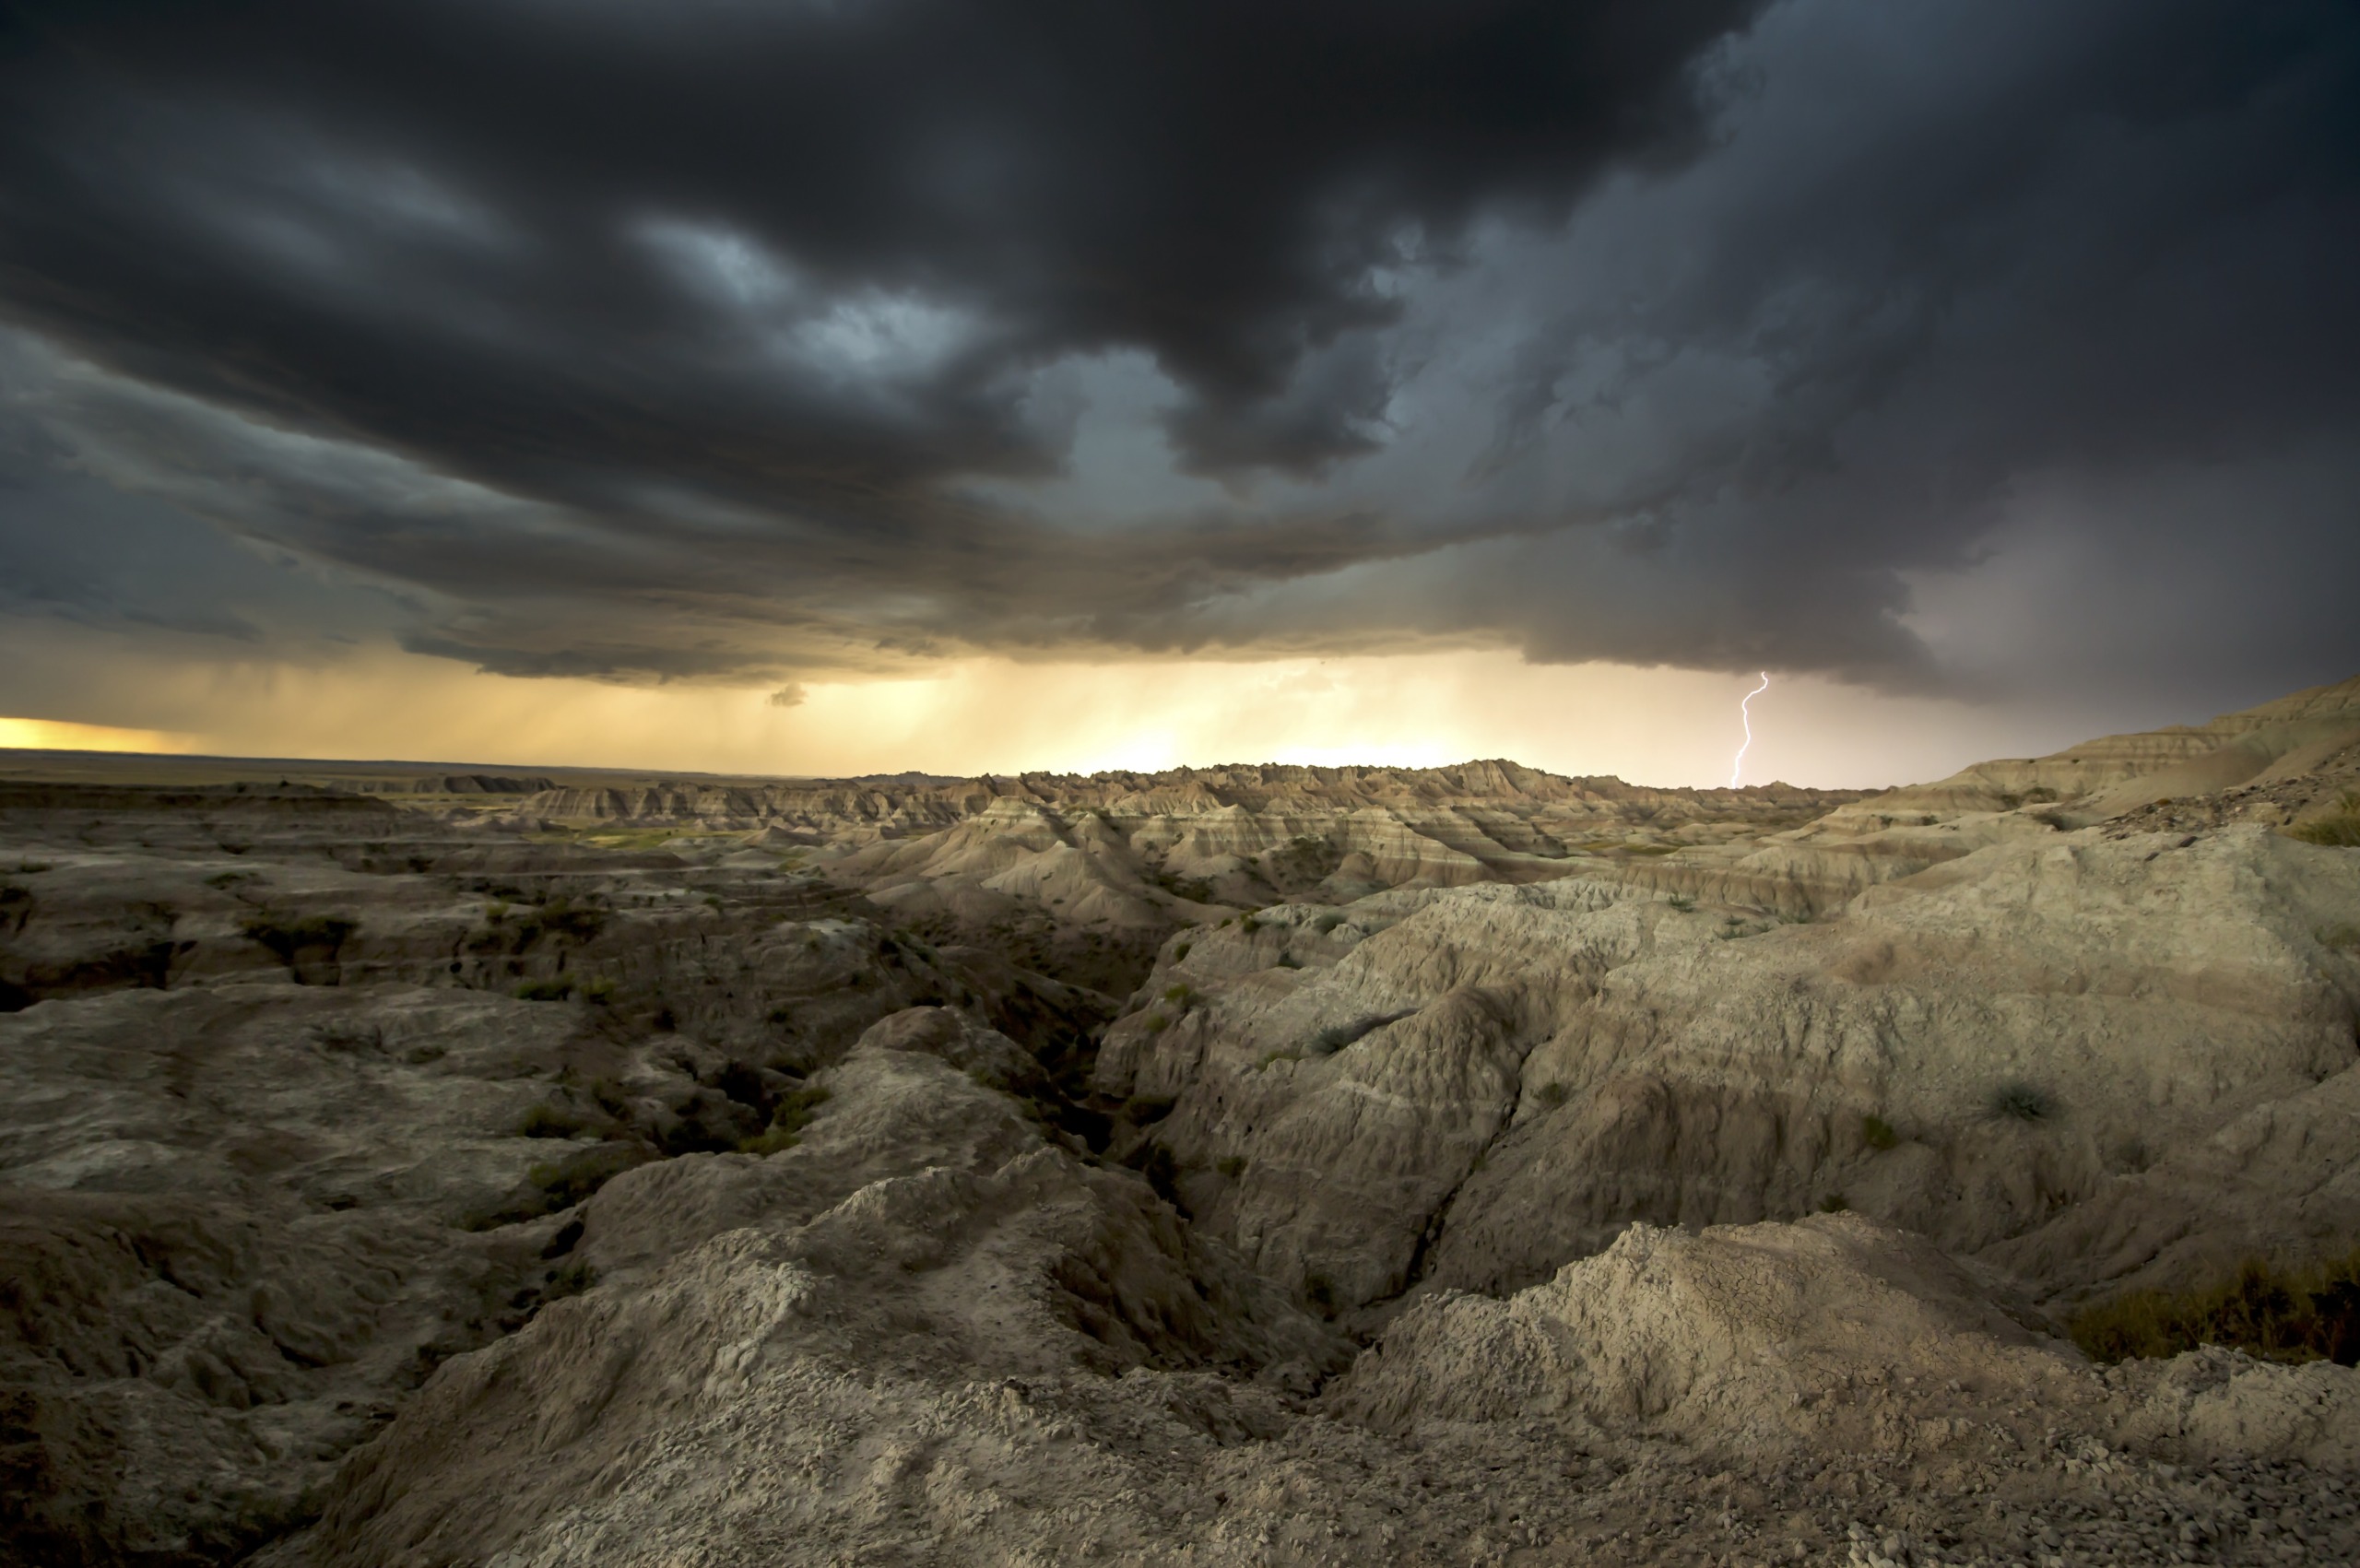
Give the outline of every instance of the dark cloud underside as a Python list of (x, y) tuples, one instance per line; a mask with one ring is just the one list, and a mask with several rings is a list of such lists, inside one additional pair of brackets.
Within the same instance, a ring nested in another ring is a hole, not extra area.
[[(950, 472), (1039, 470), (1056, 456), (1023, 419), (1009, 373), (1071, 351), (1143, 347), (1190, 393), (1188, 455), (1206, 465), (1313, 466), (1359, 444), (1316, 419), (1251, 428), (1307, 349), (1397, 313), (1369, 274), (1404, 253), (1447, 245), (1487, 206), (1557, 215), (1609, 159), (1676, 156), (1698, 132), (1690, 62), (1750, 7), (1729, 0), (1624, 6), (1526, 4), (661, 6), (355, 3), (70, 8), (21, 32), (9, 86), (7, 286), (20, 317), (141, 375), (347, 428), (503, 482), (592, 491), (633, 465), (757, 499), (851, 508)], [(758, 336), (851, 301), (850, 336), (897, 325), (857, 319), (863, 298), (921, 297), (952, 336), (892, 398), (850, 395), (826, 366), (764, 353)]]
[(2136, 553), (2154, 615), (2238, 623), (2189, 647), (2260, 679), (2345, 674), (2360, 639), (2311, 592), (2360, 562), (2360, 16), (2332, 0), (1871, 4), (1865, 0), (1269, 5), (571, 0), (18, 6), (0, 32), (0, 311), (21, 332), (0, 430), (0, 565), (18, 568), (0, 611), (183, 627), (253, 643), (300, 620), (286, 584), (171, 595), (154, 570), (115, 581), (59, 527), (150, 540), (171, 508), (369, 582), (407, 646), (521, 673), (752, 680), (963, 649), (1378, 647), (1398, 637), (1507, 641), (1537, 656), (1820, 669), (1885, 685), (2020, 681), (2031, 661), (2103, 662), (2124, 618), (2109, 606), (2027, 641), (1976, 635), (2006, 617), (1925, 589), (1930, 573), (2020, 595), (1977, 560), (2043, 539), (2077, 561)]

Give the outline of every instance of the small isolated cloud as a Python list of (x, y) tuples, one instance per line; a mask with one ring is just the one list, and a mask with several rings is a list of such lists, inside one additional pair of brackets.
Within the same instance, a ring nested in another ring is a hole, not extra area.
[(790, 682), (772, 692), (767, 699), (769, 705), (780, 708), (791, 708), (802, 705), (807, 701), (808, 694), (805, 687), (798, 683)]

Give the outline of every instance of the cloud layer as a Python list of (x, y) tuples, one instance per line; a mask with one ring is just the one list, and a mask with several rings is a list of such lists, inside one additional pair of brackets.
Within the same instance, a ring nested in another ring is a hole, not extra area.
[(351, 3), (18, 7), (0, 49), (0, 612), (218, 638), (301, 659), (324, 639), (376, 638), (509, 674), (764, 684), (903, 668), (962, 654), (1314, 654), (1493, 644), (1537, 658), (1813, 671), (1887, 689), (2007, 692), (2058, 677), (2130, 691), (2193, 680), (2230, 701), (2360, 668), (2360, 627), (2336, 588), (2360, 572), (2360, 14), (2330, 0), (1943, 0), (1899, 10), (1861, 0), (1137, 6), (355, 0)]

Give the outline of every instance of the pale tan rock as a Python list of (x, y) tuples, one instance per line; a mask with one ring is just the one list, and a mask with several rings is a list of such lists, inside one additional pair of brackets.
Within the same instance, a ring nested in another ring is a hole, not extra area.
[[(2142, 789), (2165, 763), (2236, 783), (2077, 828), (2060, 802), (2004, 799), (2005, 768), (1927, 803), (1885, 799), (1810, 823), (1809, 792), (1652, 792), (1513, 769), (1220, 769), (1089, 779), (567, 782), (589, 833), (547, 830), (447, 769), (374, 798), (117, 792), (99, 818), (1, 788), (1, 981), (0, 1249), (18, 1287), (0, 1328), (0, 1397), (26, 1440), (1, 1518), (60, 1561), (221, 1561), (261, 1546), (257, 1564), (948, 1562), (1655, 1562), (2359, 1560), (2355, 1374), (2210, 1352), (2101, 1370), (2049, 1332), (2075, 1306), (2130, 1286), (2183, 1287), (2257, 1246), (2296, 1261), (2344, 1247), (2360, 1220), (2359, 855), (2279, 835), (2360, 779), (2330, 690), (2197, 729), (2087, 749)], [(1094, 1001), (1022, 969), (1025, 942), (1089, 932), (1131, 996), (1095, 1045), (1096, 1101), (1078, 1106)], [(354, 914), (356, 930), (279, 955), (247, 923)], [(950, 915), (1007, 927), (997, 954), (945, 934)], [(1145, 983), (1120, 960), (1161, 941)]]
[(1988, 1288), (1925, 1240), (1850, 1215), (1690, 1232), (1634, 1225), (1606, 1250), (1504, 1300), (1447, 1292), (1425, 1298), (1400, 1317), (1325, 1397), (1338, 1410), (1393, 1431), (1438, 1421), (1554, 1420), (1580, 1440), (1594, 1432), (1673, 1435), (1725, 1460), (1764, 1458), (1805, 1450), (1885, 1449), (1944, 1444), (1976, 1425), (2036, 1430), (2017, 1412), (2036, 1405), (2041, 1421), (2091, 1421), (2105, 1392), (2077, 1353), (1993, 1303)]

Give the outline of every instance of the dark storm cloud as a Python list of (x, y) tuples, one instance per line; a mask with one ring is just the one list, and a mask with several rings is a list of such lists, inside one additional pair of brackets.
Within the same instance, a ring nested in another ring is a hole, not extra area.
[[(1602, 539), (1557, 541), (1564, 569), (1503, 574), (1490, 612), (1519, 627), (1536, 657), (1646, 657), (1735, 669), (1781, 663), (1891, 684), (1985, 687), (2036, 681), (2208, 683), (2253, 695), (2360, 668), (2360, 627), (2283, 572), (2293, 556), (2335, 582), (2360, 577), (2360, 12), (2340, 5), (2086, 4), (2046, 6), (1788, 5), (1764, 19), (1741, 61), (1757, 84), (1717, 153), (1673, 179), (1602, 200), (1539, 264), (1582, 277), (1526, 293), (1527, 332), (1499, 371), (1496, 424), (1467, 470), (1479, 489), (1513, 488), (1520, 472), (1583, 458), (1614, 466), (1594, 430), (1657, 445), (1670, 462), (1634, 474), (1602, 501), (1646, 548), (1615, 556)], [(2120, 566), (2047, 626), (2024, 627), (2011, 610), (2025, 584), (1983, 560), (2002, 540), (2014, 557), (2064, 541)], [(1912, 619), (1929, 573), (1988, 578), (1987, 619), (2012, 625), (2011, 646)], [(1602, 576), (1619, 588), (1555, 617), (1535, 601)], [(2121, 632), (2130, 622), (2178, 627), (2171, 649)], [(2071, 507), (2035, 504), (2062, 489), (2077, 492)], [(2158, 504), (2175, 488), (2203, 505)]]
[[(1302, 467), (1361, 448), (1343, 416), (1302, 407), (1272, 414), (1302, 357), (1398, 309), (1369, 283), (1373, 270), (1448, 243), (1474, 213), (1504, 203), (1555, 214), (1611, 159), (1671, 157), (1697, 133), (1689, 63), (1751, 3), (1161, 4), (535, 5), (349, 3), (60, 6), (20, 24), (6, 77), (6, 291), (19, 319), (142, 376), (381, 439), (498, 481), (596, 501), (630, 467), (694, 479), (752, 501), (869, 513), (881, 492), (953, 472), (1039, 472), (1056, 455), (1026, 422), (1013, 374), (1064, 352), (1144, 347), (1192, 396), (1183, 442), (1202, 465)], [(844, 383), (913, 360), (886, 395)]]
[[(185, 595), (125, 564), (178, 513), (384, 588), (406, 646), (515, 674), (770, 680), (976, 648), (1343, 649), (1421, 639), (1508, 640), (1538, 657), (1821, 670), (1887, 686), (2007, 685), (2061, 659), (2103, 666), (2129, 623), (2201, 623), (2177, 657), (2288, 684), (2360, 666), (2360, 629), (2271, 577), (2303, 560), (2315, 584), (2360, 571), (2360, 16), (2334, 0), (1602, 4), (1008, 6), (371, 0), (18, 8), (0, 41), (0, 309), (28, 337), (0, 348), (27, 440), (0, 454), (18, 488), (0, 513), (0, 612), (162, 619), (254, 640), (307, 620), (278, 589)], [(2023, 560), (2137, 559), (2140, 607), (2095, 605), (2006, 641), (1977, 634), (2025, 593)], [(1135, 359), (1163, 390), (1122, 392)]]

